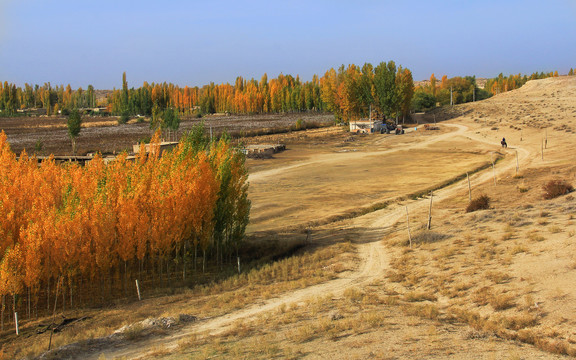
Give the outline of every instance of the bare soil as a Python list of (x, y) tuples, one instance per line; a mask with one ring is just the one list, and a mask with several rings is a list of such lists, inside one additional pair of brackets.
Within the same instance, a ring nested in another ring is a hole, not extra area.
[[(0, 129), (6, 133), (13, 152), (19, 153), (25, 149), (29, 153), (36, 153), (37, 148), (41, 148), (39, 155), (53, 154), (58, 155), (71, 155), (71, 144), (68, 136), (66, 124), (67, 117), (54, 117), (41, 116), (37, 117), (0, 117)], [(77, 154), (82, 155), (88, 153), (99, 152), (107, 154), (118, 153), (122, 151), (132, 152), (132, 146), (153, 135), (148, 118), (132, 119), (126, 124), (118, 124), (119, 117), (95, 117), (83, 116), (83, 128), (77, 140)], [(332, 114), (309, 113), (288, 113), (282, 114), (243, 116), (206, 116), (201, 119), (186, 117), (182, 118), (178, 134), (174, 135), (178, 137), (199, 123), (203, 121), (207, 132), (212, 128), (213, 136), (217, 136), (224, 132), (240, 135), (281, 128), (288, 128), (295, 125), (298, 119), (310, 124), (322, 124), (332, 122), (334, 118)]]

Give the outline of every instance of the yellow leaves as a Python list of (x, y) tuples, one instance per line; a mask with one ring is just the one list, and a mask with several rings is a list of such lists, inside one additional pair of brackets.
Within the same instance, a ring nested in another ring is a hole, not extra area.
[[(169, 255), (192, 237), (205, 250), (214, 239), (215, 215), (224, 169), (228, 165), (231, 176), (229, 193), (237, 195), (245, 192), (246, 173), (241, 159), (226, 141), (222, 140), (210, 146), (208, 153), (204, 148), (194, 153), (186, 152), (183, 144), (159, 157), (159, 152), (141, 156), (137, 161), (128, 161), (125, 153), (107, 165), (99, 155), (84, 167), (71, 164), (57, 165), (52, 157), (37, 167), (36, 160), (23, 153), (19, 161), (11, 155), (5, 134), (0, 133), (0, 156), (5, 162), (0, 164), (0, 294), (17, 293), (25, 286), (36, 287), (64, 274), (77, 274), (90, 277), (96, 275), (104, 278), (110, 275), (110, 268), (122, 261), (155, 259)], [(158, 131), (152, 140), (152, 145), (159, 145), (160, 135)]]

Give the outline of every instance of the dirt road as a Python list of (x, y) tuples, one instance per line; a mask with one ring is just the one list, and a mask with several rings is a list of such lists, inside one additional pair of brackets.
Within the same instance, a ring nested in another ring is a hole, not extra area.
[[(249, 319), (283, 305), (303, 302), (305, 299), (323, 294), (341, 295), (346, 288), (359, 287), (384, 278), (388, 263), (388, 257), (381, 240), (387, 229), (406, 216), (405, 211), (406, 205), (411, 211), (428, 206), (429, 199), (420, 199), (395, 204), (388, 208), (354, 219), (352, 223), (356, 229), (364, 229), (357, 240), (360, 263), (356, 270), (343, 273), (341, 277), (325, 283), (288, 293), (276, 298), (254, 304), (248, 307), (220, 317), (204, 319), (167, 336), (147, 339), (145, 343), (127, 344), (123, 347), (104, 350), (90, 355), (84, 354), (78, 355), (78, 359), (97, 359), (103, 355), (108, 359), (121, 358), (145, 358), (159, 346), (168, 351), (176, 348), (179, 342), (193, 334), (203, 333), (213, 335), (226, 331), (238, 320)], [(411, 148), (422, 148), (457, 135), (466, 136), (475, 141), (494, 145), (493, 141), (472, 132), (465, 125), (445, 124), (456, 129), (455, 132), (439, 135), (409, 146)], [(490, 169), (474, 175), (470, 179), (477, 183), (492, 181), (492, 176), (515, 170), (516, 160), (514, 156), (510, 156), (497, 165), (494, 172)], [(269, 176), (278, 176), (288, 169), (296, 167), (316, 165), (332, 161), (334, 157), (324, 156), (278, 169), (260, 172), (250, 176), (252, 181)], [(465, 182), (461, 182), (433, 193), (435, 201), (440, 201), (456, 194), (468, 186)], [(519, 150), (519, 163), (523, 166), (531, 159), (529, 150), (522, 148), (506, 150), (510, 152)], [(369, 156), (369, 153), (353, 153), (342, 155), (351, 158), (362, 156)]]

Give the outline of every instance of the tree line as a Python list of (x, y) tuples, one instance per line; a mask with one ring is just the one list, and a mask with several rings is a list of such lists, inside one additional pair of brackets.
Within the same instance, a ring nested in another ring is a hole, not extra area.
[(3, 115), (15, 115), (20, 109), (42, 108), (46, 110), (47, 115), (57, 114), (63, 110), (70, 110), (77, 108), (96, 107), (96, 100), (94, 87), (90, 84), (85, 91), (80, 87), (74, 91), (69, 84), (65, 87), (62, 85), (53, 87), (49, 82), (42, 85), (31, 85), (26, 83), (23, 88), (5, 81), (4, 83), (0, 82), (0, 109)]
[[(237, 77), (234, 83), (216, 84), (212, 83), (199, 87), (180, 86), (169, 83), (144, 83), (139, 88), (129, 87), (125, 72), (122, 77), (122, 88), (110, 91), (106, 98), (97, 104), (94, 87), (90, 84), (85, 91), (81, 87), (73, 91), (70, 85), (53, 87), (49, 82), (41, 86), (27, 84), (22, 88), (8, 82), (0, 83), (0, 109), (3, 115), (15, 115), (19, 109), (44, 108), (48, 115), (69, 112), (78, 108), (92, 108), (96, 106), (106, 106), (109, 113), (121, 116), (124, 122), (131, 116), (139, 114), (149, 116), (153, 119), (162, 119), (165, 111), (171, 109), (179, 115), (197, 115), (226, 112), (240, 114), (275, 113), (305, 111), (332, 111), (337, 118), (346, 121), (367, 116), (371, 107), (389, 118), (404, 117), (412, 110), (422, 110), (438, 103), (442, 105), (463, 103), (483, 99), (495, 94), (519, 88), (529, 80), (558, 76), (558, 72), (509, 75), (500, 74), (496, 77), (488, 80), (484, 90), (478, 87), (474, 76), (448, 78), (445, 74), (439, 81), (433, 73), (427, 85), (414, 87), (411, 71), (388, 60), (375, 66), (367, 63), (362, 66), (353, 64), (326, 71), (322, 77), (314, 75), (311, 81), (302, 81), (299, 76), (283, 75), (270, 79), (265, 73), (259, 80)], [(568, 75), (575, 73), (572, 68)]]
[[(204, 136), (202, 127), (198, 127), (186, 134), (175, 149), (159, 155), (159, 131), (150, 144), (150, 153), (141, 151), (135, 160), (130, 162), (124, 153), (107, 165), (98, 155), (84, 167), (73, 164), (57, 165), (52, 158), (39, 164), (24, 152), (18, 157), (11, 151), (4, 132), (0, 134), (0, 296), (12, 296), (14, 309), (20, 306), (38, 310), (38, 304), (44, 304), (49, 310), (50, 302), (58, 293), (63, 297), (58, 306), (99, 305), (115, 296), (125, 295), (129, 286), (133, 293), (134, 279), (152, 278), (156, 284), (164, 283), (169, 276), (187, 279), (200, 276), (207, 263), (216, 264), (230, 263), (241, 247), (249, 217), (250, 203), (247, 197), (247, 175), (242, 154), (232, 148), (226, 135), (214, 143)], [(93, 288), (82, 284), (97, 284), (95, 293)]]

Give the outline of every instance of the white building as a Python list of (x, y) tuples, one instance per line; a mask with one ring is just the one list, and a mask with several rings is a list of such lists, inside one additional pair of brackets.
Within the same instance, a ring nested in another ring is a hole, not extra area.
[(363, 119), (350, 122), (350, 132), (359, 133), (379, 133), (383, 126), (382, 121), (378, 120)]

